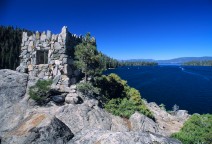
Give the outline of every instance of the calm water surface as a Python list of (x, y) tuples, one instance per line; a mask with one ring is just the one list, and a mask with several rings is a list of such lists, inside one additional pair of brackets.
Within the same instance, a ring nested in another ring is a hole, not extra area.
[(195, 113), (201, 113), (199, 114), (208, 113), (212, 113), (212, 67), (201, 67), (179, 66), (159, 66), (151, 67), (147, 66), (145, 67), (121, 67), (116, 69), (112, 69), (105, 72), (105, 74), (114, 73), (118, 74), (122, 79), (127, 80), (129, 85), (139, 90), (143, 98), (147, 99), (148, 102), (155, 102), (158, 104), (162, 103), (166, 105), (166, 109), (170, 110), (175, 103), (181, 108), (179, 109), (184, 109), (188, 110), (190, 114)]

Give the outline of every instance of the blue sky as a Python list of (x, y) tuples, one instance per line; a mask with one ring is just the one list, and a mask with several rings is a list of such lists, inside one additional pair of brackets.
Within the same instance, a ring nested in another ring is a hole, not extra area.
[(212, 0), (49, 0), (0, 0), (0, 25), (11, 25), (32, 30), (44, 31), (45, 30), (50, 30), (54, 33), (59, 33), (63, 25), (67, 25), (70, 32), (83, 35), (88, 32), (91, 32), (91, 35), (96, 37), (98, 49), (104, 53), (114, 58), (121, 59), (135, 59), (139, 58), (166, 59), (189, 56), (212, 56)]

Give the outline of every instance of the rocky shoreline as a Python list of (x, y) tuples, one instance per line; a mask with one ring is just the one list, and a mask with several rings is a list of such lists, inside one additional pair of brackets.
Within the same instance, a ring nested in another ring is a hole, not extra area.
[(99, 106), (97, 100), (84, 97), (76, 92), (76, 86), (72, 85), (64, 97), (64, 102), (61, 106), (52, 101), (50, 101), (47, 106), (43, 107), (35, 105), (29, 97), (27, 92), (29, 86), (33, 85), (32, 77), (29, 79), (28, 75), (10, 70), (0, 70), (0, 126), (0, 143), (5, 144), (11, 143), (22, 144), (34, 143), (45, 144), (49, 143), (54, 144), (61, 144), (65, 143), (72, 144), (110, 144), (149, 143), (181, 144), (181, 142), (175, 139), (169, 138), (171, 134), (179, 131), (183, 124), (189, 117), (187, 111), (183, 110), (178, 110), (174, 116), (162, 109), (155, 103), (145, 103), (153, 113), (155, 121), (137, 112), (136, 112), (128, 119), (115, 116), (107, 112)]

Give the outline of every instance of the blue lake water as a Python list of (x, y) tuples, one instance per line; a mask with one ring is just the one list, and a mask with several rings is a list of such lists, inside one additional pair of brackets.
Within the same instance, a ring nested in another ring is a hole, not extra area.
[(198, 113), (202, 114), (205, 113), (212, 113), (212, 67), (203, 67), (181, 66), (164, 66), (160, 66), (150, 67), (151, 66), (129, 67), (120, 67), (116, 69), (111, 69), (106, 71), (105, 74), (114, 73), (118, 74), (122, 79), (127, 80), (128, 84), (132, 87), (134, 87), (139, 90), (143, 98), (147, 99), (148, 102), (155, 102), (158, 104), (162, 103), (166, 105), (166, 109), (171, 110), (174, 104), (176, 104), (182, 109), (188, 110), (189, 114)]

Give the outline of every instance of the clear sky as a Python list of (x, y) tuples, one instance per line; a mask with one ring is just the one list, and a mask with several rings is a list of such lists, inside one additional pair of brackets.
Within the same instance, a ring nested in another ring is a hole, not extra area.
[(45, 30), (50, 30), (54, 33), (59, 33), (63, 25), (68, 26), (70, 32), (83, 35), (88, 32), (91, 32), (91, 35), (96, 37), (98, 49), (109, 56), (119, 59), (135, 59), (140, 58), (151, 59), (166, 59), (189, 56), (212, 56), (212, 0), (48, 0), (0, 0), (0, 25), (6, 26), (11, 25), (32, 30), (44, 31)]

